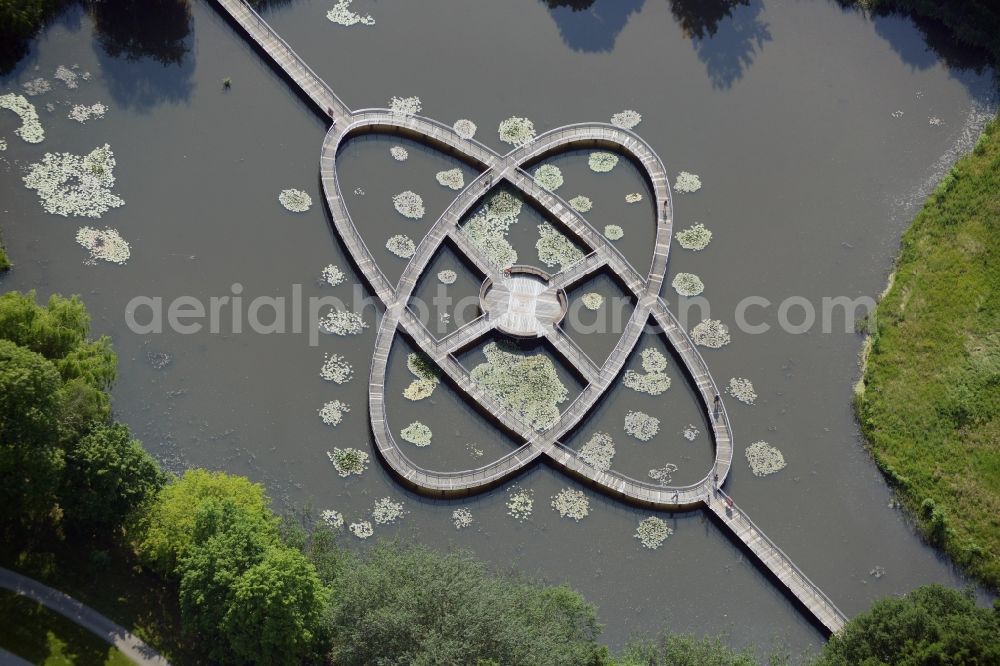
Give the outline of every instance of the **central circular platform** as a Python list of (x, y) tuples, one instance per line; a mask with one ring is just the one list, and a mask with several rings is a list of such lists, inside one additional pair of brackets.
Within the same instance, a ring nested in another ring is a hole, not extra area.
[(490, 276), (485, 279), (480, 292), (480, 300), (482, 309), (499, 330), (509, 335), (521, 337), (542, 337), (547, 329), (559, 323), (566, 313), (567, 299), (564, 290), (551, 285), (551, 276), (535, 267), (518, 265), (510, 268), (509, 275), (495, 281)]

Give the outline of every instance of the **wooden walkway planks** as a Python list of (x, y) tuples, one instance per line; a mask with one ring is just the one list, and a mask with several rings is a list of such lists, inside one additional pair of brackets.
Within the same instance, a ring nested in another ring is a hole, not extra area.
[[(430, 119), (373, 109), (352, 112), (271, 27), (242, 0), (215, 0), (218, 5), (323, 114), (335, 120), (324, 140), (320, 160), (321, 183), (337, 231), (369, 285), (387, 308), (378, 328), (369, 379), (370, 418), (379, 455), (404, 483), (423, 493), (450, 496), (472, 493), (508, 480), (543, 455), (557, 466), (605, 492), (650, 508), (674, 510), (704, 505), (726, 525), (773, 575), (830, 631), (838, 631), (846, 620), (843, 614), (738, 507), (727, 505), (719, 487), (725, 481), (732, 463), (733, 446), (728, 414), (704, 360), (658, 294), (665, 278), (672, 228), (673, 206), (665, 168), (654, 150), (630, 131), (598, 123), (570, 125), (551, 131), (503, 156), (476, 141), (460, 138), (451, 127)], [(495, 277), (498, 268), (489, 264), (457, 228), (458, 222), (491, 188), (505, 180), (532, 199), (589, 248), (591, 254), (553, 279), (551, 284), (566, 289), (605, 265), (623, 281), (638, 303), (617, 345), (600, 368), (556, 326), (545, 331), (553, 345), (586, 379), (588, 384), (550, 427), (539, 433), (522, 424), (492, 397), (479, 390), (453, 354), (488, 333), (494, 325), (484, 316), (438, 341), (406, 306), (419, 279), (442, 242), (449, 237), (485, 276)], [(613, 472), (595, 470), (559, 441), (590, 411), (624, 367), (650, 318), (660, 326), (693, 380), (712, 426), (716, 455), (712, 469), (700, 482), (682, 487), (658, 486)], [(484, 172), (461, 192), (423, 238), (396, 285), (387, 280), (353, 222), (344, 201), (336, 171), (336, 148), (351, 135), (374, 131), (404, 134), (439, 148), (476, 166)], [(385, 378), (390, 349), (400, 327), (439, 365), (456, 387), (505, 428), (521, 436), (525, 443), (501, 459), (478, 468), (449, 473), (424, 470), (408, 459), (397, 444), (386, 417)], [(641, 164), (656, 199), (656, 237), (651, 265), (645, 277), (579, 213), (557, 196), (539, 187), (521, 166), (570, 147), (615, 148)]]
[(274, 65), (289, 77), (308, 98), (313, 102), (320, 113), (334, 120), (341, 120), (350, 115), (351, 111), (330, 88), (259, 15), (253, 8), (241, 0), (215, 0), (256, 44), (267, 53)]
[(735, 503), (729, 504), (726, 495), (720, 491), (711, 495), (706, 501), (708, 507), (747, 547), (756, 557), (810, 612), (818, 621), (832, 633), (840, 631), (848, 619), (816, 584), (811, 581), (794, 563)]

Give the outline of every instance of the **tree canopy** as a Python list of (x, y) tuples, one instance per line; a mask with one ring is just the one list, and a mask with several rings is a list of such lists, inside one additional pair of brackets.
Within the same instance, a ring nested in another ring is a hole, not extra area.
[(831, 637), (816, 666), (882, 666), (983, 665), (1000, 663), (1000, 605), (988, 610), (976, 606), (971, 590), (961, 592), (938, 585), (929, 585), (917, 589), (902, 598), (887, 598), (877, 601), (870, 610), (851, 619), (841, 632)]
[(567, 586), (543, 586), (515, 578), (489, 574), (483, 564), (466, 554), (453, 553), (441, 555), (420, 546), (379, 544), (363, 558), (351, 558), (341, 566), (332, 591), (330, 660), (338, 664), (432, 664), (492, 662), (513, 665), (522, 664), (581, 665), (606, 663), (607, 650), (596, 641), (600, 630), (595, 608)]

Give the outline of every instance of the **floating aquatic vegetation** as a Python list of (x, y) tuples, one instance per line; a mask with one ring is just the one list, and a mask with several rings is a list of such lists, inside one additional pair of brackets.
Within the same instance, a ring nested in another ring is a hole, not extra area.
[(506, 505), (510, 516), (521, 522), (523, 522), (530, 517), (533, 511), (534, 500), (533, 497), (533, 490), (525, 489), (521, 489), (516, 487), (511, 487)]
[(593, 203), (591, 199), (582, 195), (578, 195), (568, 201), (569, 205), (575, 210), (582, 213), (588, 212), (593, 208)]
[(518, 254), (506, 237), (510, 223), (500, 223), (478, 216), (473, 218), (462, 227), (462, 231), (473, 245), (483, 254), (487, 261), (498, 267), (507, 267), (516, 264), (518, 260)]
[(704, 292), (704, 285), (700, 278), (696, 275), (682, 272), (675, 275), (672, 284), (677, 293), (683, 296), (695, 296)]
[(321, 330), (325, 332), (341, 336), (354, 335), (360, 334), (364, 329), (368, 328), (361, 315), (350, 311), (330, 310), (320, 321), (319, 325)]
[(766, 476), (777, 472), (784, 468), (786, 464), (782, 453), (776, 448), (763, 441), (757, 441), (748, 446), (745, 453), (749, 466), (754, 475), (760, 477)]
[(538, 226), (539, 238), (536, 242), (536, 247), (540, 261), (550, 267), (558, 265), (560, 270), (564, 270), (584, 258), (584, 254), (571, 240), (556, 229), (551, 224), (544, 222)]
[(563, 518), (571, 518), (577, 522), (588, 515), (590, 506), (589, 501), (584, 492), (568, 488), (564, 488), (551, 498), (551, 505)]
[(621, 226), (611, 224), (613, 225), (606, 225), (604, 228), (604, 234), (606, 238), (613, 241), (621, 239), (624, 235), (624, 232)]
[(403, 147), (398, 145), (390, 147), (390, 154), (394, 160), (399, 161), (405, 161), (408, 157), (408, 151)]
[(501, 350), (496, 343), (492, 342), (484, 347), (483, 352), (487, 359), (486, 363), (479, 364), (470, 372), (470, 377), (478, 386), (492, 395), (524, 422), (537, 431), (543, 430), (559, 419), (558, 405), (567, 399), (568, 391), (561, 381), (551, 360), (543, 354), (525, 356)]
[(408, 190), (398, 193), (392, 197), (393, 204), (397, 212), (410, 219), (421, 219), (425, 213), (422, 197), (414, 192)]
[(519, 215), (523, 206), (523, 202), (517, 197), (506, 191), (502, 191), (492, 196), (488, 204), (484, 207), (486, 216), (494, 219), (512, 221)]
[(53, 112), (55, 109), (55, 105), (51, 103), (46, 103), (45, 107), (47, 112)]
[(532, 141), (535, 137), (535, 129), (532, 121), (526, 118), (513, 116), (501, 122), (498, 129), (500, 140), (504, 142), (518, 147), (526, 144)]
[(161, 370), (168, 366), (172, 361), (172, 356), (166, 352), (152, 351), (147, 351), (146, 358), (151, 367), (156, 370)]
[(632, 129), (638, 125), (641, 122), (642, 118), (641, 114), (633, 110), (625, 110), (620, 112), (616, 113), (611, 116), (611, 124), (624, 129)]
[(340, 268), (333, 264), (328, 264), (322, 271), (322, 280), (330, 286), (337, 286), (343, 283), (346, 277), (344, 273)]
[(349, 529), (352, 534), (358, 538), (362, 539), (366, 539), (370, 537), (375, 533), (372, 525), (369, 521), (363, 520), (359, 522), (350, 524)]
[(393, 96), (389, 103), (390, 110), (394, 113), (406, 115), (414, 115), (420, 112), (422, 107), (420, 98), (418, 96), (404, 97), (404, 98)]
[(288, 210), (294, 212), (303, 212), (308, 211), (312, 204), (312, 200), (309, 194), (301, 190), (295, 189), (286, 189), (281, 191), (278, 198), (282, 206)]
[(641, 374), (633, 370), (626, 371), (623, 380), (624, 385), (633, 390), (653, 395), (660, 395), (670, 388), (671, 380), (664, 372), (667, 366), (667, 358), (654, 347), (648, 347), (641, 352), (642, 366), (646, 374)]
[(375, 502), (372, 513), (372, 517), (376, 524), (382, 525), (394, 523), (404, 515), (404, 507), (403, 503), (394, 501), (389, 497), (383, 497)]
[(41, 125), (34, 105), (21, 95), (11, 93), (0, 96), (0, 109), (7, 109), (17, 114), (21, 120), (21, 125), (14, 133), (29, 143), (39, 143), (44, 140), (44, 131)]
[(121, 236), (118, 231), (110, 228), (100, 229), (84, 226), (77, 231), (75, 238), (77, 243), (90, 251), (90, 262), (100, 260), (121, 265), (125, 264), (130, 257), (130, 245)]
[(24, 83), (22, 86), (26, 95), (31, 96), (36, 96), (51, 91), (51, 83), (46, 79), (39, 77)]
[(699, 429), (692, 424), (690, 424), (684, 429), (683, 433), (683, 437), (689, 441), (694, 441), (700, 433)]
[(426, 398), (432, 395), (436, 386), (436, 382), (420, 379), (411, 382), (403, 391), (403, 397), (412, 401), (418, 401)]
[(453, 168), (453, 169), (442, 171), (436, 173), (436, 179), (439, 184), (453, 190), (461, 190), (464, 186), (464, 175), (460, 168)]
[(350, 10), (350, 6), (354, 0), (339, 0), (333, 8), (327, 12), (326, 16), (330, 21), (343, 26), (348, 27), (359, 24), (369, 26), (374, 25), (375, 22), (373, 17), (369, 15), (360, 15)]
[(561, 171), (557, 166), (549, 164), (543, 164), (536, 169), (533, 175), (535, 183), (553, 193), (564, 184), (564, 179)]
[(597, 311), (603, 304), (605, 299), (602, 295), (596, 292), (588, 292), (581, 297), (581, 300), (584, 306), (589, 310)]
[(363, 196), (365, 195), (365, 191), (360, 187), (358, 187), (353, 190), (354, 195)]
[(454, 270), (448, 269), (437, 272), (437, 278), (441, 283), (446, 285), (450, 285), (456, 282), (457, 278), (457, 274)]
[(677, 471), (678, 467), (675, 465), (667, 462), (665, 465), (659, 468), (651, 469), (648, 472), (648, 476), (652, 479), (656, 481), (661, 485), (665, 486), (669, 485), (672, 480), (672, 473)]
[(320, 371), (320, 375), (324, 380), (334, 382), (338, 384), (344, 384), (352, 378), (353, 374), (353, 369), (350, 363), (343, 356), (336, 354), (326, 354), (324, 357), (324, 363)]
[(658, 549), (674, 531), (660, 518), (654, 516), (645, 519), (640, 522), (635, 534), (635, 538), (638, 538), (644, 547), (651, 549)]
[(610, 470), (613, 458), (616, 452), (614, 442), (609, 434), (598, 432), (593, 435), (584, 445), (578, 453), (578, 457), (592, 467), (599, 471), (605, 471)]
[(344, 517), (340, 512), (333, 510), (324, 510), (321, 514), (321, 519), (330, 527), (336, 530), (338, 530), (344, 526)]
[(712, 232), (701, 223), (697, 223), (691, 227), (680, 231), (675, 234), (675, 236), (682, 248), (698, 251), (703, 249), (710, 243), (712, 236)]
[(467, 451), (474, 457), (479, 458), (483, 456), (485, 452), (474, 443), (467, 443), (466, 446)]
[(662, 354), (659, 350), (654, 347), (646, 347), (640, 354), (642, 367), (647, 372), (652, 373), (664, 371), (667, 367), (668, 362), (667, 357)]
[(932, 126), (940, 126), (944, 124), (944, 122), (940, 117), (932, 116), (928, 118), (928, 124)]
[(623, 384), (627, 387), (633, 390), (655, 396), (666, 392), (671, 386), (671, 378), (662, 372), (657, 372), (642, 374), (636, 372), (632, 370), (627, 370), (623, 377)]
[(693, 193), (701, 188), (700, 176), (684, 171), (680, 171), (675, 181), (674, 186), (675, 191), (683, 193)]
[(341, 477), (347, 477), (351, 475), (359, 475), (366, 471), (369, 459), (368, 453), (352, 448), (334, 448), (332, 452), (327, 451), (327, 455), (335, 469)]
[(904, 114), (905, 113), (901, 110), (896, 110), (890, 114), (892, 118), (897, 119), (901, 118)]
[(349, 405), (338, 400), (334, 400), (326, 403), (318, 411), (323, 422), (328, 425), (337, 426), (342, 422), (344, 414), (350, 411)]
[(63, 82), (67, 88), (74, 89), (78, 87), (78, 75), (70, 69), (62, 65), (58, 65), (53, 77)]
[(437, 382), (439, 381), (439, 373), (436, 367), (430, 359), (422, 354), (418, 353), (410, 353), (407, 357), (407, 368), (415, 377), (419, 379)]
[(731, 340), (728, 328), (719, 320), (705, 319), (694, 327), (689, 333), (694, 343), (705, 347), (718, 349), (730, 343)]
[(877, 579), (879, 579), (885, 575), (886, 571), (884, 567), (877, 565), (869, 571), (869, 575)]
[(98, 102), (90, 106), (84, 105), (74, 105), (71, 111), (68, 115), (68, 118), (78, 121), (82, 124), (92, 119), (98, 119), (103, 118), (108, 108), (103, 104)]
[(7, 149), (7, 143), (5, 138), (0, 138), (0, 152), (6, 151)]
[(731, 378), (725, 391), (738, 400), (749, 405), (753, 405), (757, 397), (752, 382), (744, 378)]
[(472, 139), (477, 130), (477, 126), (473, 121), (466, 119), (459, 119), (454, 123), (453, 128), (460, 137), (467, 140)]
[(432, 433), (430, 428), (419, 421), (415, 421), (408, 426), (402, 429), (400, 433), (402, 439), (419, 447), (425, 447), (431, 445)]
[(660, 420), (657, 418), (640, 411), (629, 411), (625, 418), (624, 429), (626, 433), (643, 442), (648, 441), (657, 434), (659, 430)]
[(410, 353), (407, 358), (407, 368), (416, 377), (403, 392), (403, 396), (412, 401), (418, 401), (430, 396), (434, 391), (440, 380), (438, 370), (427, 357), (418, 353)]
[(595, 172), (602, 173), (611, 171), (617, 164), (619, 160), (618, 156), (612, 153), (603, 151), (597, 151), (589, 153), (588, 164), (590, 169)]
[(471, 512), (468, 508), (464, 508), (455, 509), (452, 513), (452, 521), (456, 529), (460, 530), (471, 526), (473, 522), (473, 517)]
[(115, 182), (113, 172), (116, 162), (109, 146), (105, 144), (83, 157), (66, 153), (46, 153), (42, 161), (31, 165), (27, 175), (22, 178), (27, 188), (37, 190), (43, 207), (47, 212), (64, 216), (70, 215), (97, 218), (109, 209), (123, 205), (124, 201), (110, 191)]
[(489, 262), (499, 267), (513, 266), (517, 262), (517, 253), (506, 238), (511, 225), (515, 223), (523, 205), (521, 200), (505, 191), (501, 191), (491, 197), (461, 229), (473, 245), (480, 250)]
[(415, 254), (416, 248), (414, 241), (406, 235), (399, 234), (391, 237), (386, 241), (385, 247), (392, 253), (400, 258), (409, 259)]
[(630, 193), (625, 196), (626, 203), (636, 203), (642, 201), (643, 197), (641, 193), (636, 192), (634, 193)]

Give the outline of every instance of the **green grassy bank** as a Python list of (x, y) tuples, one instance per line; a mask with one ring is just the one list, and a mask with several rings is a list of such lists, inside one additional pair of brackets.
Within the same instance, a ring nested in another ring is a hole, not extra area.
[(874, 456), (929, 541), (943, 548), (962, 567), (993, 589), (1000, 588), (1000, 275), (1000, 120), (992, 121), (971, 154), (961, 159), (935, 190), (904, 235), (895, 276), (874, 314), (862, 379), (855, 395), (857, 414)]
[(0, 646), (32, 663), (50, 666), (80, 664), (90, 664), (104, 666), (129, 666), (132, 662), (106, 642), (58, 614), (48, 610), (35, 602), (6, 591), (0, 591)]

